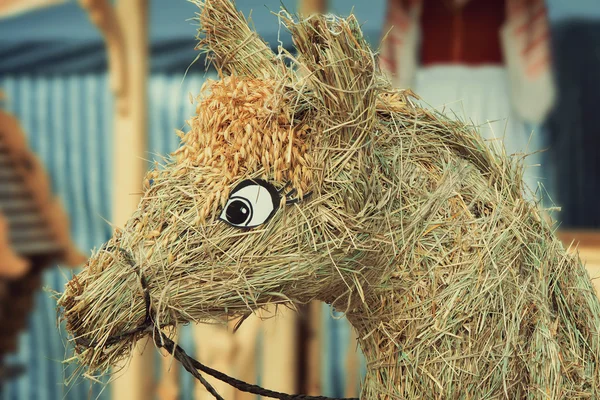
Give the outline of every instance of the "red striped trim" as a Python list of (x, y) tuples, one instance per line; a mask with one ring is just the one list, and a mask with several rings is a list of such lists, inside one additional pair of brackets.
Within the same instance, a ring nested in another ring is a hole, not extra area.
[[(398, 66), (396, 54), (396, 50), (397, 46), (395, 46), (391, 41), (387, 40), (384, 44), (383, 50), (382, 54), (379, 55), (381, 68), (388, 71), (392, 73), (396, 73), (398, 69)], [(389, 39), (392, 35), (388, 36), (388, 40)]]
[(528, 34), (530, 38), (532, 38), (530, 37), (536, 38), (545, 33), (549, 31), (549, 25), (547, 19), (542, 19), (544, 20), (541, 20), (536, 24), (531, 27)]
[(391, 66), (395, 63), (392, 60), (380, 54), (379, 56), (379, 60), (384, 64), (388, 66)]
[(380, 54), (379, 56), (380, 66), (381, 69), (390, 73), (396, 73), (395, 62), (389, 58), (385, 57)]
[(407, 20), (409, 19), (407, 10), (403, 7), (393, 7), (390, 11), (390, 15), (394, 18), (403, 18)]
[(404, 11), (400, 9), (396, 9), (390, 14), (389, 21), (393, 26), (398, 28), (402, 32), (406, 32), (409, 28), (411, 22), (409, 17)]
[(525, 22), (513, 31), (514, 34), (517, 35), (523, 34), (525, 32), (534, 24), (542, 18), (546, 19), (545, 18), (547, 14), (547, 11), (545, 7), (543, 7), (535, 13)]
[(524, 1), (520, 0), (508, 0), (506, 4), (506, 8), (507, 14), (511, 19), (514, 18), (520, 14), (524, 13), (526, 9), (526, 5)]
[(551, 61), (551, 56), (547, 53), (537, 61), (531, 64), (527, 67), (525, 72), (527, 76), (531, 78), (535, 78), (539, 76), (543, 71), (547, 69)]
[(536, 1), (535, 4), (530, 7), (530, 9), (533, 14), (534, 15), (541, 11), (542, 10), (548, 10), (544, 1)]
[(523, 57), (525, 65), (530, 65), (534, 63), (539, 59), (543, 57), (546, 57), (550, 52), (549, 46), (545, 45), (540, 45), (535, 48), (525, 57)]
[(401, 46), (403, 42), (402, 38), (399, 37), (391, 33), (387, 38), (388, 41), (396, 46)]
[(521, 56), (525, 56), (532, 52), (534, 49), (543, 44), (546, 43), (549, 38), (550, 34), (548, 30), (546, 29), (540, 36), (533, 40), (521, 51)]

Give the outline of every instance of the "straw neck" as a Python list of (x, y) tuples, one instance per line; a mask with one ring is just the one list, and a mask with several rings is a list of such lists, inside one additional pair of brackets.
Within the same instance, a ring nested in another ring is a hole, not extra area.
[[(404, 344), (398, 336), (398, 332), (402, 332), (401, 324), (397, 321), (389, 320), (376, 320), (364, 318), (364, 312), (356, 311), (347, 314), (348, 319), (355, 329), (359, 344), (366, 360), (367, 371), (362, 387), (361, 399), (395, 399), (401, 385), (401, 379), (407, 378), (403, 375), (401, 360)], [(388, 314), (382, 310), (381, 315)]]

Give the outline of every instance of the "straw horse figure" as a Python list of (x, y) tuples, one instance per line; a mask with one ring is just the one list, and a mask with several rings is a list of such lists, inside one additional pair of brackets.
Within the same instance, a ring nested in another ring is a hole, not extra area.
[(152, 330), (125, 335), (146, 321), (145, 293), (154, 326), (166, 329), (179, 323), (224, 320), (247, 315), (273, 302), (292, 306), (318, 299), (344, 312), (355, 330), (368, 364), (361, 397), (367, 399), (464, 398), (473, 399), (498, 398), (519, 399), (600, 398), (600, 305), (586, 271), (577, 257), (568, 256), (536, 205), (524, 199), (519, 163), (486, 145), (473, 127), (436, 115), (413, 104), (408, 93), (394, 90), (382, 75), (354, 17), (313, 16), (297, 22), (284, 12), (279, 16), (291, 32), (298, 53), (274, 55), (227, 0), (200, 1), (201, 45), (222, 75), (219, 81), (209, 82), (198, 99), (197, 115), (189, 121), (190, 131), (182, 135), (182, 145), (161, 168), (148, 173), (143, 200), (129, 222), (92, 256), (84, 270), (69, 283), (59, 302), (77, 348), (79, 361), (91, 371), (103, 372), (130, 353), (133, 343)]

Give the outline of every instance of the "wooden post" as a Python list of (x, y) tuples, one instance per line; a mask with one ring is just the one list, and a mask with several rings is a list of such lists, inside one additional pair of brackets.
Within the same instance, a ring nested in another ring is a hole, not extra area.
[(307, 339), (307, 365), (308, 371), (306, 371), (307, 383), (306, 381), (307, 394), (314, 396), (322, 395), (321, 370), (323, 337), (322, 314), (322, 303), (319, 301), (312, 301), (309, 305), (308, 335)]
[[(257, 377), (256, 362), (258, 338), (262, 323), (261, 319), (256, 315), (251, 315), (242, 324), (234, 335), (235, 345), (235, 363), (237, 368), (236, 377), (244, 381), (253, 383), (257, 382)], [(237, 400), (255, 400), (257, 396), (243, 392), (237, 392), (234, 399)]]
[(124, 85), (117, 99), (117, 112), (115, 118), (114, 144), (113, 142), (114, 157), (113, 221), (119, 226), (123, 226), (137, 208), (142, 190), (142, 183), (148, 166), (146, 161), (147, 143), (146, 137), (147, 125), (147, 97), (148, 53), (147, 22), (147, 0), (120, 0), (117, 5), (117, 14), (124, 39), (126, 59), (122, 68), (116, 59), (117, 69), (116, 74), (123, 75)]
[[(116, 7), (117, 15), (121, 25), (127, 57), (124, 63), (124, 83), (125, 89), (117, 99), (113, 146), (114, 152), (113, 219), (116, 226), (123, 226), (137, 208), (142, 190), (142, 184), (147, 166), (145, 159), (146, 153), (147, 107), (146, 95), (148, 62), (147, 15), (147, 0), (120, 0)], [(154, 345), (146, 346), (148, 351), (142, 352), (144, 343), (140, 343), (127, 371), (113, 383), (113, 399), (146, 400), (153, 397)], [(122, 73), (118, 69), (115, 73)]]
[(350, 338), (346, 352), (346, 375), (345, 396), (349, 398), (358, 397), (359, 377), (359, 362), (356, 332), (353, 327), (350, 327)]
[[(199, 361), (230, 376), (234, 375), (234, 340), (227, 328), (221, 325), (203, 324), (198, 324), (194, 326), (194, 337), (196, 345), (196, 356)], [(233, 399), (235, 395), (235, 390), (226, 383), (209, 376), (205, 375), (206, 379), (224, 399)], [(214, 398), (199, 381), (195, 381), (194, 400), (210, 400)]]
[[(157, 398), (160, 400), (178, 400), (180, 392), (179, 383), (179, 362), (170, 354), (165, 349), (161, 349), (161, 353), (163, 357), (161, 360), (161, 377), (156, 390)], [(173, 340), (177, 343), (179, 334)]]
[[(91, 18), (105, 37), (109, 59), (109, 70), (111, 87), (115, 96), (114, 146), (113, 209), (113, 221), (116, 226), (123, 226), (137, 207), (142, 189), (142, 182), (147, 166), (145, 161), (146, 147), (147, 109), (146, 94), (148, 67), (147, 0), (119, 0), (114, 8), (109, 0), (80, 0), (82, 6), (88, 10)], [(137, 346), (129, 367), (113, 382), (113, 399), (144, 400), (152, 398), (154, 385), (153, 378), (153, 346), (149, 346), (148, 351), (142, 353), (143, 343)]]
[(328, 0), (299, 0), (298, 8), (300, 15), (308, 15), (316, 13), (326, 13), (328, 8)]
[[(263, 356), (262, 377), (263, 386), (269, 389), (289, 393), (294, 393), (297, 389), (297, 373), (298, 361), (296, 356), (297, 342), (297, 328), (298, 318), (295, 311), (284, 307), (280, 307), (276, 316), (268, 319), (263, 323), (263, 341), (262, 352)], [(267, 310), (265, 314), (271, 316), (275, 315), (276, 306), (270, 306)]]
[[(257, 381), (256, 368), (255, 369), (257, 340), (261, 325), (261, 321), (256, 315), (251, 315), (242, 323), (237, 332), (233, 331), (236, 321), (232, 321), (228, 326), (201, 324), (194, 326), (194, 334), (196, 345), (196, 358), (205, 364), (229, 375), (247, 382), (253, 383)], [(224, 399), (239, 400), (252, 400), (257, 397), (252, 394), (237, 391), (229, 385), (209, 376), (204, 376)], [(213, 398), (199, 381), (195, 381), (194, 400), (208, 400)]]

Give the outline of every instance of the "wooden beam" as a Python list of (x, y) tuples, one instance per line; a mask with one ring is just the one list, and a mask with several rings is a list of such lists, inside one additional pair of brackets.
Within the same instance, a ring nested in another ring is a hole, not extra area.
[[(147, 109), (146, 95), (148, 68), (147, 0), (119, 0), (114, 8), (109, 0), (80, 0), (81, 4), (89, 11), (91, 19), (98, 27), (105, 37), (109, 58), (109, 69), (111, 88), (115, 96), (115, 112), (113, 148), (114, 159), (113, 194), (113, 223), (117, 226), (123, 226), (137, 207), (142, 189), (142, 183), (147, 167), (145, 160), (146, 153)], [(114, 381), (112, 393), (114, 399), (145, 400), (153, 397), (154, 388), (153, 375), (153, 346), (148, 346), (148, 351), (142, 352), (143, 346), (139, 344), (127, 369)]]
[[(91, 20), (98, 28), (102, 34), (105, 40), (107, 50), (109, 66), (109, 76), (111, 89), (115, 97), (118, 112), (127, 113), (127, 96), (128, 82), (127, 71), (128, 62), (127, 57), (129, 53), (123, 32), (122, 25), (127, 26), (127, 21), (123, 24), (120, 23), (119, 18), (115, 9), (108, 0), (79, 0), (81, 5), (87, 10)], [(120, 3), (130, 2), (132, 0), (121, 0)], [(131, 28), (129, 28), (127, 33), (131, 34)], [(130, 42), (131, 38), (127, 41)]]
[(115, 126), (113, 143), (114, 159), (113, 220), (119, 226), (123, 226), (137, 208), (142, 190), (142, 183), (148, 166), (146, 161), (147, 147), (147, 97), (148, 57), (147, 0), (119, 0), (116, 9), (124, 41), (125, 50), (114, 50), (121, 57), (127, 57), (122, 61), (115, 60), (111, 73), (123, 78), (115, 78), (117, 103), (118, 112), (115, 116)]
[(63, 2), (66, 0), (0, 0), (0, 18), (3, 18), (13, 16), (27, 12), (37, 8), (45, 7), (58, 4)]
[(564, 246), (569, 246), (572, 242), (580, 247), (593, 247), (600, 248), (600, 230), (562, 230), (558, 232), (558, 236), (561, 241), (566, 245)]
[[(125, 50), (114, 49), (115, 56), (123, 59), (114, 59), (111, 68), (111, 79), (116, 96), (116, 105), (115, 126), (113, 142), (114, 160), (113, 195), (113, 221), (118, 226), (123, 226), (137, 208), (142, 190), (142, 183), (147, 167), (146, 159), (147, 145), (147, 100), (148, 50), (147, 15), (148, 11), (147, 0), (118, 0), (116, 7), (116, 12), (123, 38)], [(139, 343), (127, 372), (113, 383), (113, 399), (144, 400), (153, 398), (154, 380), (154, 346), (148, 345), (143, 352), (143, 343)]]

